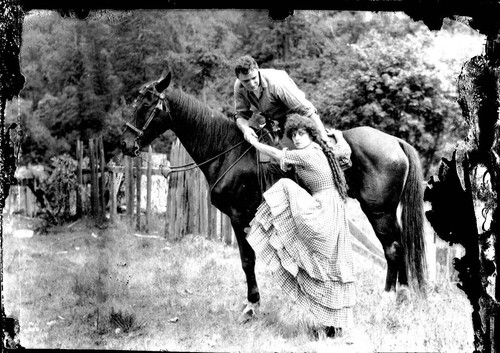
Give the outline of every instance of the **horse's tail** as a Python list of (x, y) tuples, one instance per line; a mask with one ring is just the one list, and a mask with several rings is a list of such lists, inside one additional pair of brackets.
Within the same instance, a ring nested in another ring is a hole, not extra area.
[(401, 209), (402, 241), (405, 251), (405, 258), (407, 271), (409, 278), (415, 280), (421, 293), (424, 293), (426, 282), (427, 267), (426, 260), (424, 233), (424, 205), (423, 196), (424, 190), (422, 169), (419, 157), (416, 150), (410, 145), (404, 141), (399, 140), (400, 145), (409, 160), (409, 169), (408, 174), (401, 198)]

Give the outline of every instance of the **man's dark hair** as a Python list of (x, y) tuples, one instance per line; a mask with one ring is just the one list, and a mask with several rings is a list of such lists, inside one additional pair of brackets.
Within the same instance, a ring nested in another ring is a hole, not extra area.
[(249, 55), (245, 55), (236, 60), (234, 70), (237, 77), (241, 74), (245, 75), (248, 74), (250, 70), (255, 69), (259, 69), (257, 62), (250, 56)]

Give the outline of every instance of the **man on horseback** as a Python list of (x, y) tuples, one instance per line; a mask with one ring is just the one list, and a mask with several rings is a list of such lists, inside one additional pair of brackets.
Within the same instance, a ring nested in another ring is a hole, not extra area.
[(255, 132), (251, 127), (250, 119), (257, 120), (260, 124), (263, 117), (267, 126), (276, 132), (282, 143), (288, 147), (294, 146), (283, 135), (283, 128), (287, 118), (290, 114), (295, 113), (308, 117), (312, 120), (320, 133), (320, 138), (330, 145), (330, 139), (316, 109), (285, 71), (272, 69), (260, 69), (255, 60), (249, 54), (241, 57), (236, 61), (234, 70), (237, 78), (234, 85), (235, 120), (238, 127), (243, 133), (244, 137), (248, 142), (251, 136), (258, 138)]

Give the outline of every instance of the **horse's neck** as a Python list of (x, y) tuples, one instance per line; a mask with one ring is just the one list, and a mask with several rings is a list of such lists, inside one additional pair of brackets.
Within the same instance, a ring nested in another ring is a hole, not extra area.
[(196, 163), (202, 162), (222, 152), (226, 149), (230, 148), (230, 142), (224, 138), (222, 132), (217, 132), (213, 124), (219, 124), (221, 128), (225, 126), (220, 121), (221, 117), (215, 116), (214, 112), (192, 97), (180, 92), (173, 92), (169, 97), (172, 121), (172, 129), (184, 147)]

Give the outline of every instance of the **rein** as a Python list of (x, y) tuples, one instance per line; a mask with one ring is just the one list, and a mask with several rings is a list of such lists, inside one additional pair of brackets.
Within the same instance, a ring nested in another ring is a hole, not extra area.
[[(213, 157), (198, 164), (194, 162), (179, 166), (166, 166), (162, 168), (165, 165), (160, 165), (160, 169), (163, 176), (166, 178), (172, 173), (181, 172), (197, 168), (214, 160), (229, 152), (242, 144), (245, 141), (243, 140), (228, 149), (220, 153)], [(212, 185), (210, 188), (210, 193), (213, 189), (234, 166), (248, 153), (253, 146), (250, 146), (226, 169)], [(266, 134), (259, 137), (259, 141), (266, 135), (270, 133), (267, 131)], [(145, 162), (150, 163), (141, 156), (138, 157)], [(264, 128), (262, 127), (256, 132), (259, 132)]]
[[(162, 175), (166, 178), (168, 177), (170, 173), (181, 172), (197, 168), (214, 160), (229, 152), (240, 145), (245, 141), (243, 140), (228, 149), (205, 161), (198, 164), (194, 162), (186, 164), (186, 165), (167, 167), (164, 169), (161, 168)], [(253, 148), (253, 146), (249, 146), (219, 177), (212, 185), (210, 188), (211, 193), (213, 189), (233, 167)], [(270, 132), (266, 132), (266, 134), (259, 136), (259, 140), (266, 136)], [(256, 132), (260, 132), (265, 128), (262, 126)], [(166, 173), (163, 172), (166, 168)]]
[[(171, 173), (177, 172), (181, 172), (197, 168), (212, 161), (229, 152), (243, 143), (245, 141), (240, 141), (240, 142), (226, 150), (220, 153), (213, 157), (198, 164), (194, 162), (189, 163), (184, 165), (176, 166), (166, 166), (167, 172), (164, 174), (162, 169), (162, 173), (166, 178)], [(140, 156), (138, 157), (147, 163), (149, 162)], [(247, 149), (243, 154), (247, 153), (249, 149)], [(164, 165), (159, 165), (162, 166)]]

